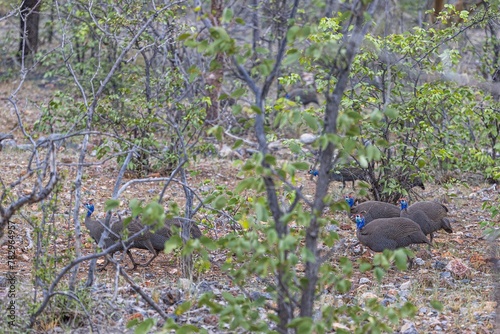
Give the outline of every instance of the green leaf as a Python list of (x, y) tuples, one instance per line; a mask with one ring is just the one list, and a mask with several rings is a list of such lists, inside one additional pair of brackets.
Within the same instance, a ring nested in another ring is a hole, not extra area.
[(138, 325), (135, 329), (135, 334), (148, 334), (155, 324), (153, 319), (151, 318), (147, 318), (149, 319), (146, 319), (140, 323)]
[(174, 332), (177, 334), (185, 334), (196, 333), (200, 332), (200, 328), (199, 328), (196, 326), (188, 324), (184, 324), (186, 325), (183, 325)]
[(288, 30), (287, 35), (287, 41), (288, 43), (292, 43), (295, 39), (297, 34), (299, 31), (300, 27), (295, 25)]
[(217, 249), (217, 244), (210, 238), (205, 236), (201, 236), (200, 238), (200, 242), (207, 250), (214, 251)]
[(308, 317), (297, 317), (290, 321), (288, 325), (291, 328), (296, 328), (298, 333), (311, 333), (312, 331), (313, 326), (312, 318)]
[(373, 266), (369, 263), (365, 262), (361, 262), (359, 265), (359, 268), (360, 272), (365, 272), (371, 269), (372, 267)]
[(399, 111), (396, 109), (391, 107), (387, 107), (384, 111), (385, 115), (389, 118), (392, 119), (396, 119), (399, 115)]
[(120, 203), (120, 201), (115, 199), (110, 199), (105, 202), (105, 211), (108, 211), (119, 207)]
[(251, 108), (251, 110), (258, 114), (261, 114), (262, 112), (260, 108), (255, 105), (252, 105)]
[(306, 123), (313, 131), (317, 131), (319, 125), (316, 117), (307, 113), (303, 114), (303, 116)]
[(227, 7), (224, 10), (222, 17), (222, 23), (228, 23), (232, 20), (233, 16), (233, 10)]
[(292, 166), (298, 170), (309, 170), (309, 164), (305, 162), (294, 162), (293, 161)]
[(385, 272), (382, 268), (378, 267), (377, 266), (374, 270), (374, 274), (376, 278), (379, 282), (381, 282), (385, 274)]
[(288, 52), (286, 56), (285, 58), (284, 56), (283, 63), (282, 61), (283, 66), (289, 66), (299, 61), (301, 54), (297, 52)]
[(395, 263), (398, 269), (402, 271), (406, 270), (407, 268), (407, 256), (403, 249), (398, 249), (394, 251), (395, 261)]
[(255, 204), (256, 212), (256, 216), (259, 221), (264, 221), (264, 222), (268, 220), (268, 212), (266, 206), (259, 202)]
[(438, 311), (442, 311), (443, 309), (443, 305), (440, 301), (436, 300), (431, 300), (430, 303), (431, 306)]
[(235, 188), (235, 193), (240, 193), (246, 190), (252, 189), (253, 186), (255, 182), (255, 178), (251, 177), (246, 179), (245, 179), (238, 183), (238, 184)]
[(175, 311), (175, 314), (178, 315), (178, 316), (183, 314), (191, 308), (192, 304), (190, 301), (186, 301), (178, 306)]
[(223, 209), (226, 205), (227, 201), (227, 199), (224, 195), (220, 195), (214, 200), (213, 204), (215, 208), (215, 209), (219, 210)]
[(342, 279), (335, 283), (336, 290), (340, 293), (344, 293), (348, 292), (351, 288), (351, 281), (346, 279)]
[(181, 237), (178, 235), (174, 235), (167, 240), (165, 244), (164, 252), (167, 254), (171, 252), (177, 248), (179, 248), (181, 247), (183, 243)]
[(242, 146), (243, 142), (243, 140), (241, 139), (237, 139), (239, 140), (236, 140), (232, 148), (234, 150), (235, 150)]

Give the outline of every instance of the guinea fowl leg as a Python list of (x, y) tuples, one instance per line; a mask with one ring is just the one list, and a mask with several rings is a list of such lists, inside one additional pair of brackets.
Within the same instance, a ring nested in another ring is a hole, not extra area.
[(130, 249), (126, 249), (128, 250), (126, 252), (132, 262), (133, 266), (132, 270), (135, 270), (139, 264), (140, 263), (135, 262), (135, 261), (130, 251)]
[(155, 252), (152, 258), (144, 264), (138, 264), (141, 266), (145, 266), (143, 267), (149, 266), (149, 264), (160, 254), (156, 252)]

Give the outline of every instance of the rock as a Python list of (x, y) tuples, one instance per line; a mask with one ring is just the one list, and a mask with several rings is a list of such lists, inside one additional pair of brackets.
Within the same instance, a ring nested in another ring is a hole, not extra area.
[(364, 284), (372, 282), (367, 278), (363, 277), (361, 279), (360, 277), (359, 284)]
[(13, 139), (5, 139), (7, 140), (3, 140), (0, 145), (0, 150), (2, 146), (6, 148), (15, 148), (17, 145), (15, 140)]
[(220, 149), (219, 154), (222, 158), (224, 158), (228, 157), (232, 155), (232, 150), (229, 146), (224, 144), (222, 148)]
[(160, 299), (166, 304), (164, 305), (170, 306), (178, 303), (181, 299), (181, 293), (179, 289), (167, 289), (160, 294)]
[(471, 269), (464, 263), (460, 260), (458, 259), (454, 259), (450, 261), (446, 267), (446, 271), (447, 270), (453, 274), (454, 278), (459, 279), (469, 278), (471, 275)]
[(317, 136), (312, 134), (306, 133), (305, 133), (301, 135), (299, 140), (304, 144), (309, 145), (307, 144), (312, 144), (317, 138)]
[(256, 291), (251, 291), (249, 295), (250, 299), (255, 301), (256, 300), (260, 298), (266, 299), (267, 300), (271, 300), (272, 298), (272, 296), (268, 293), (264, 293)]
[(423, 266), (425, 263), (425, 261), (420, 258), (415, 258), (414, 263), (418, 265), (419, 266)]
[(192, 284), (192, 281), (188, 279), (184, 278), (180, 278), (178, 281), (178, 284), (181, 289), (185, 291), (189, 290)]
[(339, 227), (337, 225), (333, 224), (328, 224), (330, 225), (326, 226), (326, 230), (329, 232), (333, 231), (334, 232), (338, 231), (339, 229)]
[(400, 334), (418, 334), (418, 332), (416, 328), (414, 323), (412, 322), (406, 322), (401, 328)]
[(391, 304), (396, 300), (393, 298), (384, 298), (381, 302), (381, 306), (382, 304), (385, 308), (386, 307), (390, 304)]
[(446, 278), (444, 279), (449, 278), (451, 277), (451, 273), (448, 271), (441, 273), (440, 276), (442, 278)]
[(354, 247), (352, 250), (354, 254), (358, 255), (362, 253), (363, 251), (361, 247), (362, 246), (357, 245), (359, 246)]
[(211, 284), (206, 281), (203, 281), (199, 283), (197, 288), (198, 288), (199, 293), (206, 293), (212, 291), (212, 289)]
[(378, 299), (377, 295), (373, 294), (375, 293), (370, 292), (366, 292), (361, 295), (361, 299), (364, 303), (365, 302), (371, 299)]
[(435, 263), (434, 261), (433, 268), (436, 269), (442, 270), (446, 267), (446, 263), (438, 260)]
[(407, 281), (407, 282), (402, 283), (400, 287), (401, 290), (409, 290), (411, 287), (411, 281)]

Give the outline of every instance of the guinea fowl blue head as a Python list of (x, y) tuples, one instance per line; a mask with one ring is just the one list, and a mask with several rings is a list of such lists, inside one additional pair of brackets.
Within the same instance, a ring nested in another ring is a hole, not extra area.
[(319, 175), (319, 171), (314, 169), (310, 169), (308, 173), (314, 176), (318, 176)]
[(408, 208), (408, 203), (406, 199), (405, 198), (401, 198), (399, 201), (400, 206), (401, 210), (404, 210)]
[(92, 202), (88, 202), (90, 203), (85, 203), (84, 206), (86, 207), (87, 211), (87, 217), (90, 217), (94, 211), (94, 204), (93, 206)]
[(345, 195), (345, 200), (351, 208), (355, 205), (354, 204), (355, 201), (351, 194), (350, 194), (346, 196)]
[(365, 219), (362, 214), (357, 214), (355, 217), (356, 224), (358, 229), (361, 230), (365, 225)]

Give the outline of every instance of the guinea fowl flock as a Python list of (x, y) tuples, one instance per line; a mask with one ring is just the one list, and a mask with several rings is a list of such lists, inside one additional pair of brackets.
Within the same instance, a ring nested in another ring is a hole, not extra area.
[[(381, 201), (367, 201), (356, 204), (354, 199), (350, 193), (345, 199), (350, 208), (350, 215), (356, 223), (356, 235), (360, 243), (375, 252), (381, 252), (386, 249), (393, 250), (415, 244), (427, 243), (431, 247), (433, 239), (433, 233), (442, 229), (449, 233), (453, 233), (450, 221), (447, 216), (448, 208), (440, 203), (429, 201), (417, 202), (410, 206), (404, 197), (399, 200), (399, 206)], [(167, 219), (164, 223), (164, 227), (156, 231), (149, 231), (141, 224), (140, 217), (134, 218), (127, 226), (127, 236), (139, 235), (131, 241), (124, 242), (124, 223), (121, 217), (111, 219), (108, 224), (98, 219), (92, 219), (91, 216), (94, 211), (94, 205), (90, 202), (83, 205), (87, 210), (85, 224), (92, 238), (103, 248), (108, 248), (118, 243), (119, 245), (115, 251), (125, 251), (132, 262), (134, 270), (137, 266), (148, 266), (165, 247), (165, 242), (169, 240), (172, 235), (172, 226), (180, 228), (182, 224), (181, 219)], [(137, 263), (130, 252), (131, 248), (149, 250), (153, 255), (151, 259), (143, 264)], [(192, 238), (200, 238), (202, 233), (196, 224), (191, 224), (190, 233)]]
[[(433, 233), (442, 229), (449, 233), (453, 233), (449, 219), (447, 218), (448, 208), (438, 202), (428, 201), (417, 202), (410, 206), (405, 198), (399, 200), (400, 207), (392, 204), (378, 201), (367, 201), (355, 205), (355, 201), (351, 194), (344, 198), (350, 208), (350, 215), (354, 218), (357, 227), (356, 232), (357, 237), (360, 243), (376, 252), (381, 252), (386, 249), (393, 250), (413, 244), (419, 244), (426, 243), (432, 246)], [(426, 237), (430, 234), (430, 240)]]

